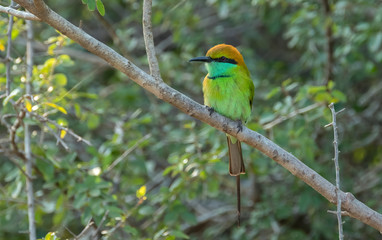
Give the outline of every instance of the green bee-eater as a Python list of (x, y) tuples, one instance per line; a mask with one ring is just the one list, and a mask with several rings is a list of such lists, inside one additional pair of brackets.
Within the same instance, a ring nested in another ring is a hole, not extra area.
[[(223, 44), (219, 44), (208, 50), (206, 56), (191, 59), (190, 61), (198, 61), (205, 62), (208, 73), (204, 79), (203, 84), (204, 104), (213, 110), (227, 117), (237, 121), (246, 123), (251, 114), (252, 104), (254, 93), (254, 85), (250, 77), (249, 72), (241, 54), (236, 48), (230, 45)], [(242, 156), (241, 143), (234, 137), (227, 135), (227, 139), (229, 151), (229, 173), (233, 176), (237, 176), (238, 198), (238, 217), (240, 217), (240, 174), (246, 173)]]

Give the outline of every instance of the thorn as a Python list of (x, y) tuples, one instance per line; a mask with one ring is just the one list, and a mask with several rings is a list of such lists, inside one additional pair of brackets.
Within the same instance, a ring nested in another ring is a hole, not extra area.
[(345, 110), (347, 108), (344, 108), (335, 113), (337, 115)]

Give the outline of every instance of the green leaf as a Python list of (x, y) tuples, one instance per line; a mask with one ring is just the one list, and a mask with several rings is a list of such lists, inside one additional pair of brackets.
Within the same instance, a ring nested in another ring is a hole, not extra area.
[(184, 233), (181, 231), (177, 230), (173, 230), (172, 233), (172, 235), (178, 238), (185, 239), (189, 239), (189, 236), (188, 236)]
[(342, 102), (346, 102), (346, 95), (340, 91), (338, 90), (334, 90), (332, 93), (333, 97), (335, 97), (337, 99)]
[(54, 167), (50, 164), (46, 163), (46, 162), (39, 159), (37, 159), (36, 164), (37, 167), (43, 175), (44, 180), (48, 182), (54, 178)]
[(83, 206), (84, 206), (87, 201), (87, 199), (86, 194), (82, 193), (83, 194), (75, 194), (75, 200), (73, 202), (73, 206), (75, 209), (79, 209)]
[(326, 86), (310, 86), (308, 89), (308, 93), (311, 94), (315, 94), (322, 91), (326, 91)]
[(133, 236), (137, 236), (138, 234), (138, 230), (135, 228), (129, 225), (126, 225), (124, 228), (124, 230), (128, 233), (132, 234)]
[(143, 206), (139, 209), (138, 213), (141, 215), (148, 216), (154, 213), (154, 210), (152, 206), (146, 205), (147, 206)]
[(88, 0), (82, 0), (83, 5), (84, 4), (87, 4), (88, 2)]
[(100, 123), (100, 119), (98, 115), (94, 114), (89, 114), (88, 118), (87, 123), (89, 129), (94, 129), (98, 127)]
[(105, 9), (103, 4), (101, 0), (96, 0), (96, 3), (97, 9), (101, 16), (104, 16), (105, 14)]
[(5, 98), (3, 102), (3, 106), (5, 106), (9, 101), (10, 100), (15, 97), (19, 92), (20, 94), (20, 90), (21, 89), (17, 88), (15, 89)]
[(280, 87), (275, 87), (277, 88), (273, 88), (266, 96), (266, 98), (267, 100), (271, 98), (277, 94), (281, 91)]
[(88, 8), (90, 11), (94, 11), (96, 7), (96, 3), (94, 2), (97, 0), (86, 0), (88, 1), (87, 5), (88, 3)]
[(67, 83), (67, 78), (65, 74), (59, 73), (57, 75), (56, 73), (53, 77), (53, 82), (56, 84), (54, 85), (65, 86)]

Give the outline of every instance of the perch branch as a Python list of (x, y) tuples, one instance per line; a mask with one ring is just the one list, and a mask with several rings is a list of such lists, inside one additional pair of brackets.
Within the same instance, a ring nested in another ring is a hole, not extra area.
[[(334, 185), (306, 165), (290, 153), (262, 135), (245, 127), (239, 132), (237, 132), (237, 122), (227, 118), (217, 113), (210, 114), (206, 107), (198, 103), (181, 93), (177, 91), (161, 81), (157, 81), (150, 75), (146, 73), (131, 62), (106, 45), (98, 41), (71, 23), (49, 8), (39, 9), (34, 5), (30, 5), (28, 0), (14, 0), (51, 26), (78, 43), (90, 52), (102, 58), (115, 68), (123, 73), (132, 80), (148, 91), (160, 99), (171, 104), (190, 116), (206, 123), (219, 130), (224, 132), (257, 149), (281, 165), (297, 177), (306, 183), (327, 199), (332, 203), (336, 203), (337, 196)], [(343, 209), (348, 212), (350, 216), (359, 220), (382, 232), (382, 215), (367, 206), (355, 198), (352, 194), (339, 191), (340, 198), (343, 204)]]

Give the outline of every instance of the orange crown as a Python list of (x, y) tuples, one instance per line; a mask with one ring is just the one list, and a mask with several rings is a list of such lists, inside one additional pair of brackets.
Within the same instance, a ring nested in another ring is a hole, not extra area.
[(224, 44), (220, 44), (211, 48), (207, 51), (206, 56), (213, 58), (219, 58), (223, 56), (227, 58), (235, 60), (239, 66), (245, 67), (245, 69), (247, 69), (246, 65), (245, 65), (243, 57), (237, 49), (231, 45)]

